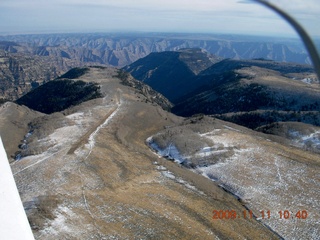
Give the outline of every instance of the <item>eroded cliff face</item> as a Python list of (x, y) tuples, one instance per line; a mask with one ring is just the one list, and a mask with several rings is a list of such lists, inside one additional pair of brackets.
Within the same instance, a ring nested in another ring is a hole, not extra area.
[(10, 99), (14, 99), (29, 91), (33, 82), (39, 83), (53, 79), (59, 75), (73, 67), (80, 67), (86, 65), (97, 65), (121, 67), (128, 65), (153, 52), (173, 51), (185, 48), (200, 48), (205, 50), (209, 53), (225, 58), (244, 59), (262, 58), (280, 61), (304, 63), (310, 64), (310, 59), (299, 42), (291, 42), (285, 43), (268, 40), (242, 39), (233, 40), (212, 36), (203, 36), (183, 35), (173, 36), (169, 34), (149, 34), (144, 35), (124, 34), (49, 34), (47, 35), (30, 35), (4, 36), (0, 37), (0, 67), (1, 93), (6, 97)]
[(279, 40), (275, 39), (233, 36), (198, 35), (186, 34), (160, 34), (62, 34), (28, 35), (0, 37), (0, 48), (8, 52), (29, 52), (35, 55), (44, 56), (57, 56), (76, 59), (86, 62), (98, 62), (121, 67), (129, 64), (153, 52), (172, 51), (184, 48), (199, 48), (204, 49), (210, 53), (224, 58), (245, 59), (263, 58), (278, 61), (305, 63), (311, 63), (307, 53), (306, 53), (302, 44), (297, 40)]
[(62, 60), (52, 57), (45, 57), (33, 56), (29, 54), (23, 53), (9, 53), (0, 50), (0, 80), (1, 82), (0, 93), (2, 97), (10, 100), (14, 100), (31, 90), (32, 88), (36, 87), (45, 82), (51, 80), (55, 78), (63, 72), (68, 69), (68, 65)]

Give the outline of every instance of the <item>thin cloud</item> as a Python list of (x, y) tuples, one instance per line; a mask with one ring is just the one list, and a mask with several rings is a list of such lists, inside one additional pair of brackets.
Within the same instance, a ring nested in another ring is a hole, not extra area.
[[(22, 29), (28, 29), (36, 31), (55, 29), (80, 31), (84, 28), (94, 31), (107, 31), (111, 29), (116, 30), (160, 31), (217, 32), (221, 31), (233, 33), (236, 32), (253, 34), (263, 30), (266, 35), (283, 33), (294, 34), (291, 28), (277, 15), (259, 4), (246, 0), (229, 0), (227, 1), (215, 0), (122, 0), (9, 0), (0, 0), (0, 27), (1, 31), (18, 31)], [(276, 4), (284, 4), (284, 6), (290, 3), (289, 9), (294, 17), (300, 17), (305, 25), (313, 25), (309, 22), (315, 21), (316, 17), (314, 13), (319, 6), (316, 0), (277, 0)], [(305, 5), (307, 1), (309, 10)]]
[(248, 0), (240, 0), (242, 1), (237, 1), (237, 3), (246, 4), (254, 4), (252, 1)]

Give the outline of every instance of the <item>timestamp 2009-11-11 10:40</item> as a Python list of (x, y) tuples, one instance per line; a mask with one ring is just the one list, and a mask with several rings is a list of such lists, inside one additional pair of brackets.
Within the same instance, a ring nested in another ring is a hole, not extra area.
[(213, 210), (213, 220), (233, 219), (237, 219), (241, 218), (246, 219), (250, 219), (254, 218), (259, 219), (269, 219), (272, 217), (278, 217), (278, 219), (307, 219), (308, 217), (308, 212), (305, 210), (299, 210), (295, 212), (292, 212), (288, 210), (281, 210), (275, 213), (268, 210), (267, 211), (263, 210), (259, 211), (260, 216), (259, 214), (258, 216), (253, 214), (252, 210), (244, 210), (240, 213), (234, 210)]

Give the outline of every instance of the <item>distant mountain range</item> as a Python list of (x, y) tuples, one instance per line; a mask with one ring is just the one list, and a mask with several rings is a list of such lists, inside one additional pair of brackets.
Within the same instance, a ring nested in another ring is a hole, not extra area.
[(117, 66), (125, 66), (153, 52), (172, 51), (184, 48), (199, 48), (204, 49), (210, 53), (225, 58), (244, 59), (263, 58), (278, 61), (305, 63), (310, 63), (310, 60), (303, 46), (298, 40), (290, 39), (280, 39), (231, 35), (187, 34), (168, 34), (164, 33), (152, 34), (135, 34), (56, 34), (34, 35), (22, 35), (4, 36), (0, 37), (0, 48), (10, 53), (25, 52), (40, 56), (51, 56), (60, 57), (68, 59), (76, 59), (81, 62), (92, 62)]
[(96, 65), (122, 67), (130, 64), (154, 52), (175, 51), (185, 48), (199, 48), (204, 50), (211, 54), (222, 58), (243, 59), (250, 59), (261, 58), (284, 62), (293, 62), (310, 64), (310, 60), (301, 43), (297, 40), (287, 39), (283, 40), (281, 39), (227, 35), (185, 34), (119, 34), (97, 34), (60, 34), (0, 36), (0, 77), (1, 81), (0, 88), (0, 94), (4, 97), (12, 100), (16, 99), (32, 89), (33, 87), (53, 79), (74, 67), (78, 67)]

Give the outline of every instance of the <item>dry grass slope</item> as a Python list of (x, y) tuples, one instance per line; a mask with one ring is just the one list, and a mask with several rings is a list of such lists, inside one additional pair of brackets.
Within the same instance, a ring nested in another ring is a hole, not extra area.
[[(146, 103), (146, 98), (135, 90), (121, 84), (119, 79), (112, 77), (116, 75), (116, 70), (93, 68), (81, 78), (85, 81), (95, 81), (101, 85), (101, 90), (106, 94), (104, 98), (90, 101), (65, 111), (56, 118), (43, 118), (43, 122), (33, 134), (40, 136), (36, 140), (41, 146), (43, 151), (33, 155), (25, 157), (11, 165), (23, 202), (28, 206), (27, 211), (36, 239), (279, 239), (278, 236), (254, 219), (212, 220), (212, 210), (235, 210), (240, 212), (245, 209), (241, 203), (210, 180), (155, 155), (144, 142), (147, 138), (168, 126), (181, 123), (183, 119), (175, 116), (150, 103)], [(59, 127), (51, 131), (44, 129), (50, 127), (51, 122)], [(93, 132), (93, 126), (98, 126)]]

